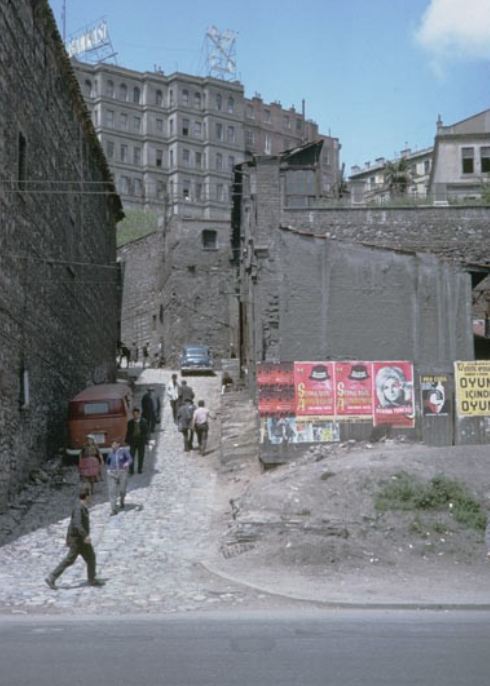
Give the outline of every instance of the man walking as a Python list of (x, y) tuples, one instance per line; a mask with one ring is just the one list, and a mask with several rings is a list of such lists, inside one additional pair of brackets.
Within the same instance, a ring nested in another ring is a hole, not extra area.
[(184, 403), (184, 404), (179, 407), (177, 416), (178, 426), (178, 430), (182, 433), (184, 442), (184, 451), (189, 452), (193, 446), (193, 437), (192, 422), (195, 409), (192, 399), (188, 398)]
[(133, 475), (135, 463), (137, 458), (137, 465), (138, 473), (142, 474), (145, 453), (145, 449), (148, 438), (149, 428), (146, 419), (140, 416), (140, 409), (134, 408), (132, 412), (132, 419), (128, 420), (127, 431), (125, 441), (129, 446), (130, 453), (133, 461), (129, 467), (129, 474)]
[(204, 455), (206, 450), (209, 427), (208, 418), (209, 420), (209, 409), (205, 407), (205, 403), (203, 400), (199, 400), (197, 409), (193, 412), (192, 429), (196, 432), (200, 454)]
[(153, 392), (153, 388), (148, 388), (148, 389), (143, 396), (141, 401), (142, 409), (142, 417), (147, 421), (150, 433), (154, 432), (157, 419), (156, 406), (155, 400), (152, 394)]
[(67, 532), (66, 543), (69, 548), (68, 553), (58, 566), (47, 576), (45, 580), (47, 584), (51, 589), (56, 590), (56, 580), (69, 566), (73, 565), (79, 555), (83, 557), (87, 567), (87, 574), (89, 586), (99, 587), (105, 584), (102, 581), (96, 578), (96, 556), (91, 542), (90, 533), (90, 525), (88, 505), (90, 498), (90, 488), (85, 485), (80, 488), (79, 498), (72, 512), (69, 526)]
[(119, 497), (120, 504), (120, 508), (124, 509), (127, 486), (128, 474), (128, 470), (133, 461), (129, 448), (121, 445), (117, 440), (112, 443), (112, 449), (107, 458), (107, 474), (108, 490), (111, 507), (111, 515), (115, 515), (118, 513), (117, 504), (117, 500)]
[(180, 386), (178, 382), (178, 376), (174, 373), (171, 378), (167, 385), (166, 390), (167, 395), (169, 399), (172, 412), (173, 419), (175, 424), (177, 421), (177, 414), (179, 394), (180, 390)]
[(184, 405), (187, 400), (193, 401), (195, 396), (194, 392), (191, 386), (189, 386), (185, 380), (182, 380), (179, 392), (178, 401), (179, 406)]

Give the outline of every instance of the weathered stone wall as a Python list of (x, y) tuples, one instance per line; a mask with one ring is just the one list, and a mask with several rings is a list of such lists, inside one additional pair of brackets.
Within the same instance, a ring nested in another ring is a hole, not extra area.
[[(99, 192), (113, 189), (111, 178), (46, 1), (15, 0), (0, 3), (0, 170), (0, 363), (0, 509), (4, 508), (10, 496), (32, 468), (64, 444), (67, 403), (70, 397), (89, 383), (113, 379), (118, 316), (118, 272), (115, 260), (115, 220), (120, 212), (119, 198)], [(29, 403), (24, 407), (22, 378), (29, 378)]]

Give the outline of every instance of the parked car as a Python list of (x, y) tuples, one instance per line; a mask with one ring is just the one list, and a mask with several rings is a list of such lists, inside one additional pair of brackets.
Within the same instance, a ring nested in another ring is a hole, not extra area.
[(182, 374), (197, 372), (213, 372), (213, 359), (211, 350), (208, 346), (196, 344), (190, 344), (183, 347), (180, 357), (180, 369)]
[(124, 441), (128, 422), (131, 413), (132, 395), (130, 387), (124, 384), (101, 384), (88, 387), (79, 393), (69, 402), (68, 415), (68, 445), (66, 449), (66, 455), (73, 457), (78, 457), (84, 444), (86, 443), (88, 434), (92, 435), (101, 453), (106, 454), (110, 451), (113, 440)]

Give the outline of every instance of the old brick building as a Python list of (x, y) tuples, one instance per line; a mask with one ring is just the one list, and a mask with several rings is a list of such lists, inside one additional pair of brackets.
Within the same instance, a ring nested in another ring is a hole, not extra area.
[(0, 509), (32, 468), (63, 445), (68, 398), (89, 383), (113, 379), (119, 312), (119, 280), (116, 259), (115, 223), (123, 211), (76, 80), (46, 0), (8, 0), (0, 4), (0, 92), (0, 248)]

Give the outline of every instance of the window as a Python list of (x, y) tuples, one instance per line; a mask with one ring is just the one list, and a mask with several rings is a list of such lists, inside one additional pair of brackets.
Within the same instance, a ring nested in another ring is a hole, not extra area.
[(265, 135), (265, 139), (264, 150), (265, 154), (271, 154), (272, 152), (272, 141), (270, 133)]
[(490, 172), (490, 146), (482, 146), (480, 150), (481, 173), (486, 173)]
[(223, 140), (223, 127), (221, 123), (216, 123), (215, 131), (216, 133), (216, 139), (219, 140)]
[(123, 129), (127, 129), (128, 125), (128, 118), (126, 113), (120, 113), (120, 128)]
[(170, 150), (169, 155), (170, 167), (173, 168), (174, 166), (174, 151), (172, 150)]
[(297, 120), (296, 118), (296, 130), (297, 132), (301, 132), (303, 123), (302, 124), (302, 120), (298, 118)]
[(285, 115), (283, 117), (283, 127), (289, 129), (291, 128), (291, 121), (289, 116)]
[(264, 119), (266, 123), (270, 123), (272, 119), (270, 110), (266, 109), (265, 111), (264, 109)]
[(189, 92), (187, 89), (183, 89), (182, 92), (182, 105), (187, 106), (189, 105)]
[(223, 110), (222, 109), (222, 97), (220, 93), (216, 94), (216, 109), (219, 111)]
[(155, 166), (160, 168), (162, 167), (163, 157), (163, 152), (160, 148), (155, 151)]
[(138, 87), (134, 87), (133, 90), (133, 103), (138, 104), (140, 103), (140, 88)]
[(188, 149), (184, 149), (183, 152), (183, 165), (186, 167), (190, 167), (190, 159), (191, 161), (190, 150)]
[(227, 100), (227, 112), (229, 113), (233, 113), (235, 104), (234, 102), (234, 98), (230, 96)]
[(202, 169), (202, 161), (203, 157), (201, 152), (197, 152), (196, 150), (195, 155), (195, 167), (199, 169)]
[(84, 83), (84, 95), (87, 97), (92, 97), (93, 93), (92, 92), (92, 82), (88, 79), (86, 79)]
[(199, 121), (194, 121), (193, 126), (193, 136), (196, 138), (201, 138), (202, 136), (202, 123)]
[(250, 130), (246, 130), (246, 145), (249, 147), (253, 147), (255, 144), (255, 136), (254, 131)]
[(112, 80), (108, 80), (106, 83), (106, 95), (109, 97), (114, 97), (114, 84)]
[(173, 89), (170, 89), (169, 92), (169, 106), (173, 106), (174, 104), (174, 94)]
[(165, 197), (166, 189), (165, 183), (161, 181), (157, 181), (156, 188), (156, 196), (161, 199)]
[(109, 159), (112, 159), (114, 156), (114, 142), (110, 140), (106, 142), (106, 154)]
[(163, 133), (163, 120), (159, 118), (157, 118), (156, 121), (156, 131), (159, 133)]
[(210, 229), (204, 229), (201, 235), (202, 241), (202, 245), (203, 249), (208, 250), (217, 250), (217, 231)]
[(430, 160), (425, 160), (424, 163), (424, 174), (429, 174), (430, 172)]
[(123, 194), (129, 194), (130, 182), (128, 177), (124, 176), (123, 175), (120, 179), (120, 192)]
[(195, 185), (195, 197), (196, 201), (201, 201), (202, 199), (202, 183), (198, 182), (196, 182)]
[(127, 101), (127, 88), (126, 84), (122, 83), (119, 87), (119, 99), (123, 101)]
[(228, 168), (230, 172), (232, 172), (234, 171), (235, 163), (235, 157), (233, 156), (229, 156), (228, 159)]
[(134, 116), (133, 119), (133, 130), (139, 132), (141, 128), (141, 118), (137, 116)]
[(173, 199), (175, 191), (174, 185), (174, 181), (172, 180), (171, 180), (169, 185), (170, 193), (170, 198)]
[(222, 184), (217, 184), (216, 187), (216, 199), (221, 202), (224, 201), (224, 185)]
[(247, 105), (246, 110), (246, 116), (249, 118), (255, 118), (255, 115), (253, 107), (251, 105)]
[(137, 178), (138, 179), (134, 179), (134, 194), (139, 197), (143, 196), (143, 184), (141, 179)]
[(133, 164), (139, 166), (141, 163), (141, 149), (138, 147), (134, 147), (133, 152)]
[(201, 95), (200, 93), (196, 92), (194, 94), (194, 107), (198, 109), (201, 109), (202, 100)]
[(161, 90), (156, 90), (155, 95), (155, 103), (157, 106), (161, 106), (163, 101), (163, 95)]
[(114, 111), (108, 110), (106, 110), (105, 114), (105, 118), (106, 126), (109, 127), (113, 127), (114, 125)]
[(184, 179), (182, 183), (182, 191), (183, 199), (189, 201), (191, 198), (191, 184), (190, 180), (186, 179)]
[(26, 161), (27, 143), (26, 139), (23, 134), (19, 131), (18, 138), (18, 150), (17, 171), (17, 175), (18, 187), (21, 191), (25, 186), (27, 162)]
[(123, 144), (121, 144), (120, 149), (120, 161), (123, 162), (127, 161), (128, 147), (127, 145)]
[(223, 156), (221, 153), (217, 153), (216, 156), (216, 169), (217, 171), (221, 171), (223, 168)]
[(173, 118), (169, 120), (169, 135), (172, 136), (174, 135), (174, 120)]
[(94, 126), (97, 126), (98, 124), (98, 111), (95, 109), (94, 109), (91, 114)]
[(236, 142), (236, 138), (235, 127), (233, 126), (228, 126), (227, 129), (227, 142), (230, 143), (234, 143)]
[(462, 147), (462, 174), (470, 173), (470, 174), (474, 172), (474, 147)]
[(185, 117), (182, 121), (182, 134), (183, 136), (187, 136), (189, 135), (190, 125), (190, 120), (186, 118)]

